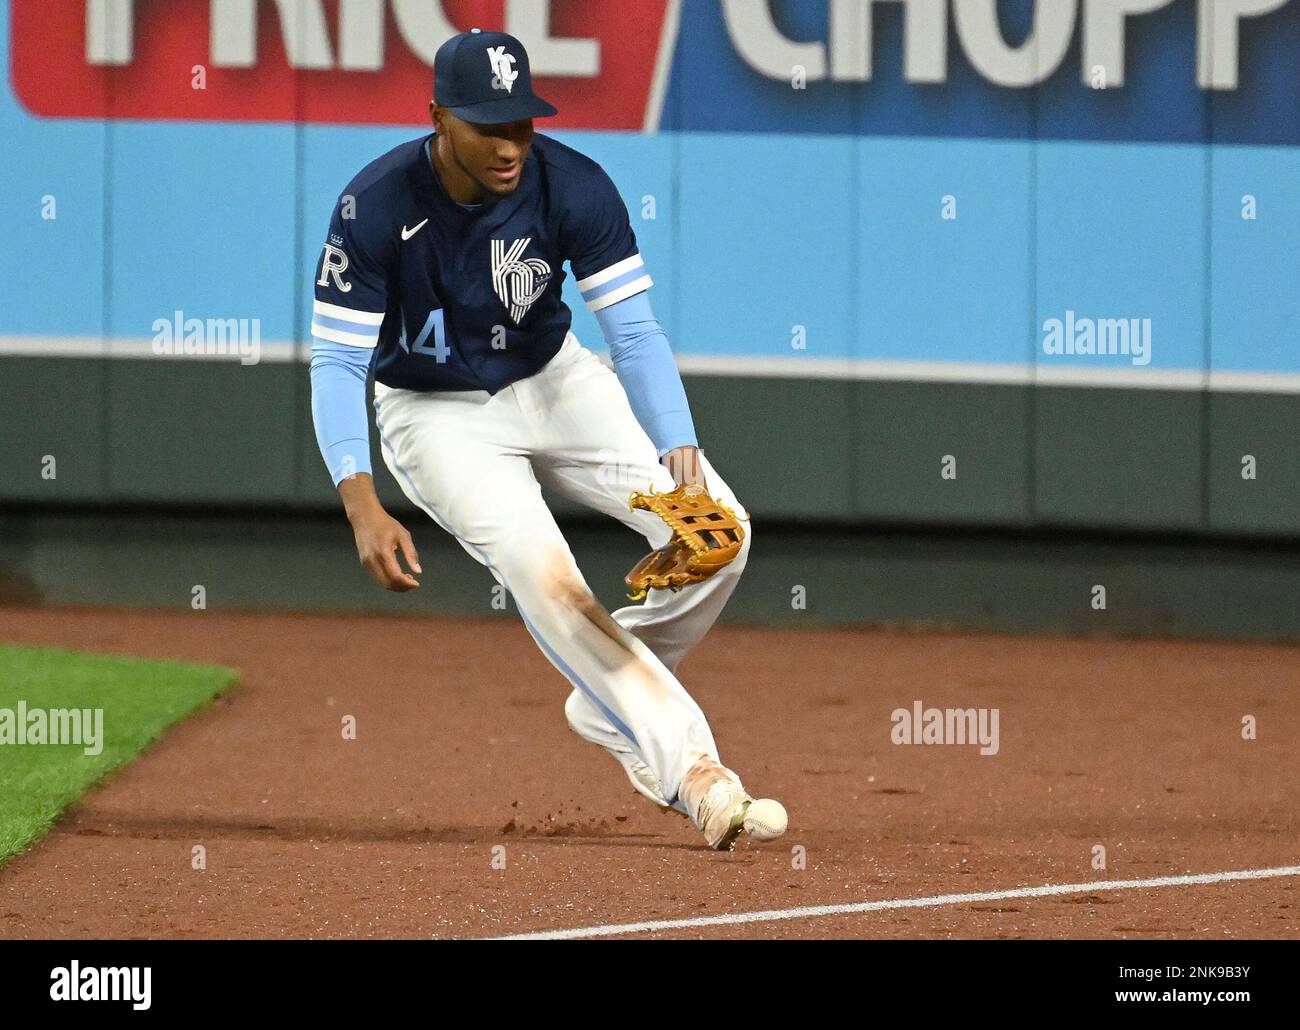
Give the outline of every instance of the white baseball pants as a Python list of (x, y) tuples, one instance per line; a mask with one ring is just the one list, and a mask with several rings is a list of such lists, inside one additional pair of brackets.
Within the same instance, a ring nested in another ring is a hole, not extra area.
[[(653, 771), (666, 800), (685, 810), (676, 797), (683, 775), (701, 755), (718, 760), (716, 746), (703, 712), (674, 675), (678, 664), (715, 622), (744, 569), (753, 534), (748, 522), (743, 549), (735, 562), (703, 582), (675, 592), (654, 589), (645, 602), (606, 613), (591, 593), (540, 491), (541, 483), (642, 533), (651, 548), (663, 546), (672, 534), (662, 520), (649, 512), (628, 510), (632, 491), (671, 490), (676, 484), (633, 414), (616, 375), (570, 333), (560, 351), (541, 371), (490, 396), (486, 391), (411, 391), (376, 385), (376, 416), (385, 462), (409, 498), (462, 544), (511, 594), (527, 627), (545, 656), (574, 686), (565, 708), (570, 725), (584, 738), (605, 747), (629, 770), (640, 759)], [(702, 464), (710, 493), (746, 519), (748, 515), (706, 459)]]

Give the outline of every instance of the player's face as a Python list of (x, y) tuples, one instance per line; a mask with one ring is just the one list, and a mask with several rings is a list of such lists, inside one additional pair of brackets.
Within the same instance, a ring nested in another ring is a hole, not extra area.
[(497, 125), (483, 125), (467, 122), (440, 108), (433, 119), (440, 135), (444, 136), (452, 161), (458, 170), (486, 193), (502, 196), (513, 192), (520, 184), (523, 165), (532, 142), (534, 130), (532, 119)]

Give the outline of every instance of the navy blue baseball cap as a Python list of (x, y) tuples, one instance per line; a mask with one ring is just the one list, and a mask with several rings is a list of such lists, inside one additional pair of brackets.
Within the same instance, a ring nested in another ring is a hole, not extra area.
[(519, 40), (508, 34), (475, 28), (448, 39), (436, 52), (434, 66), (434, 101), (465, 121), (481, 124), (501, 124), (557, 114), (557, 109), (533, 93), (528, 55)]

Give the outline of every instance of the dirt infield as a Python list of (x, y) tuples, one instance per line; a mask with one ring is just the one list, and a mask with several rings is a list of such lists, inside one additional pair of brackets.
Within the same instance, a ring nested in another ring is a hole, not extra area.
[[(93, 793), (36, 847), (0, 871), (0, 937), (377, 937), (480, 936), (1036, 886), (1289, 866), (1300, 861), (1300, 649), (1250, 645), (1093, 641), (938, 633), (716, 629), (682, 668), (683, 679), (709, 714), (724, 757), (755, 791), (780, 797), (790, 810), (791, 832), (779, 842), (712, 854), (685, 819), (661, 813), (635, 795), (612, 760), (568, 731), (562, 712), (566, 687), (514, 621), (0, 609), (0, 640), (234, 665), (244, 671), (244, 684), (168, 736)], [(1300, 876), (1263, 880), (1072, 894), (662, 931), (657, 937), (1300, 937)], [(923, 706), (999, 709), (999, 753), (983, 757), (976, 745), (893, 745), (891, 711)], [(1258, 740), (1242, 740), (1242, 716), (1257, 718)], [(357, 740), (342, 739), (343, 716), (356, 716)], [(206, 848), (207, 869), (191, 869), (193, 846)], [(1095, 845), (1106, 849), (1106, 870), (1092, 868)]]

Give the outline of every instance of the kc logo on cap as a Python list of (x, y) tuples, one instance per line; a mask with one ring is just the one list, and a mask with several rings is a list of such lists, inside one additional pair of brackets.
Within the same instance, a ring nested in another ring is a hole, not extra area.
[(434, 101), (465, 121), (478, 124), (501, 124), (556, 114), (555, 108), (533, 92), (528, 54), (520, 41), (507, 33), (474, 29), (453, 37), (442, 44), (434, 58)]
[(507, 53), (504, 44), (493, 47), (488, 47), (486, 51), (493, 72), (492, 87), (511, 92), (515, 80), (519, 74), (512, 68), (515, 61), (514, 55)]

